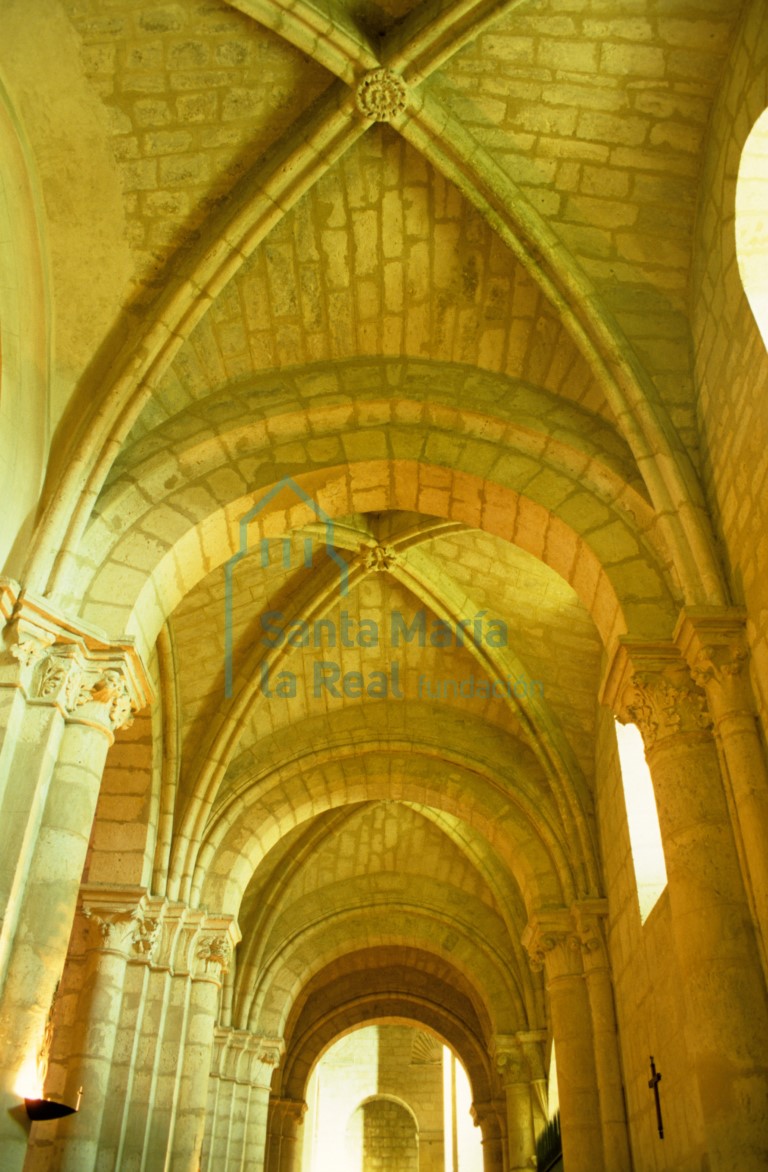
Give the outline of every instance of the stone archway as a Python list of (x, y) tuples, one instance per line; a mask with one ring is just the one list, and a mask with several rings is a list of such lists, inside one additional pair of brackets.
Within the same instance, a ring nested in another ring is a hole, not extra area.
[(382, 1167), (391, 1172), (419, 1172), (419, 1145), (418, 1128), (415, 1118), (409, 1109), (390, 1097), (381, 1095), (369, 1099), (360, 1104), (347, 1123), (347, 1140), (361, 1138), (362, 1172), (375, 1172)]

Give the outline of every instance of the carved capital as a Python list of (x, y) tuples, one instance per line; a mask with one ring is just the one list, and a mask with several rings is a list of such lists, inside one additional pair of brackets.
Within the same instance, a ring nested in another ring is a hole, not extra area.
[(121, 665), (117, 668), (108, 668), (96, 680), (88, 691), (86, 699), (81, 691), (80, 705), (90, 702), (103, 706), (111, 727), (115, 729), (129, 727), (133, 722), (134, 703), (128, 681)]
[(748, 659), (747, 648), (739, 649), (732, 646), (725, 648), (710, 644), (701, 648), (690, 666), (693, 679), (699, 687), (706, 689), (709, 682), (716, 681), (722, 688), (733, 684), (734, 677), (741, 676)]
[(0, 686), (21, 687), (31, 701), (55, 706), (66, 718), (100, 726), (111, 733), (130, 724), (134, 714), (151, 699), (151, 687), (132, 642), (110, 643), (102, 632), (69, 619), (46, 602), (22, 592), (15, 597), (6, 590), (3, 595), (7, 603), (13, 596), (13, 608), (2, 630), (2, 649), (0, 653)]
[(15, 675), (22, 685), (26, 684), (32, 669), (48, 648), (56, 641), (57, 631), (46, 623), (42, 614), (38, 615), (24, 600), (24, 595), (18, 583), (8, 578), (0, 578), (0, 628), (2, 632), (2, 682), (12, 683)]
[(378, 68), (367, 73), (357, 87), (356, 100), (359, 111), (367, 118), (373, 121), (390, 121), (405, 110), (408, 99), (408, 91), (401, 76), (387, 68)]
[(21, 685), (29, 695), (33, 694), (32, 682), (35, 675), (35, 670), (49, 649), (56, 641), (56, 633), (18, 614), (14, 614), (8, 622), (3, 631), (3, 651), (1, 674), (2, 681), (6, 686)]
[(608, 967), (608, 955), (605, 934), (605, 923), (608, 913), (607, 900), (602, 899), (582, 900), (572, 906), (572, 913), (580, 937), (585, 970), (590, 971), (595, 969)]
[(230, 1028), (224, 1028), (217, 1025), (214, 1029), (214, 1039), (211, 1060), (210, 1071), (211, 1077), (218, 1078), (224, 1081), (237, 1081), (236, 1060), (233, 1064), (232, 1053), (234, 1049), (238, 1055), (242, 1053), (243, 1043), (237, 1041), (238, 1032)]
[(22, 671), (30, 671), (43, 656), (46, 650), (53, 641), (53, 636), (46, 636), (42, 631), (38, 637), (31, 635), (28, 631), (20, 634), (16, 642), (10, 645), (10, 654), (18, 661)]
[(647, 752), (668, 738), (705, 732), (713, 725), (705, 693), (693, 680), (687, 664), (675, 646), (670, 643), (649, 643), (623, 638), (610, 664), (601, 691), (601, 701), (611, 707), (621, 723), (635, 723), (640, 730)]
[(545, 1047), (547, 1039), (547, 1034), (545, 1030), (536, 1031), (518, 1031), (515, 1037), (522, 1050), (526, 1060), (532, 1081), (546, 1080), (545, 1057)]
[(127, 957), (133, 940), (136, 926), (136, 912), (118, 911), (107, 912), (85, 909), (84, 913), (92, 928), (91, 938), (93, 946), (100, 948), (103, 952), (115, 952)]
[(269, 1089), (274, 1071), (281, 1061), (285, 1051), (285, 1044), (283, 1038), (260, 1036), (247, 1034), (247, 1051), (248, 1065), (247, 1078), (251, 1085)]
[(494, 1039), (493, 1054), (496, 1068), (500, 1075), (502, 1083), (505, 1087), (522, 1083), (529, 1084), (531, 1079), (531, 1073), (526, 1055), (520, 1042), (515, 1035), (499, 1035)]
[(197, 973), (214, 974), (218, 976), (227, 971), (232, 952), (232, 945), (226, 934), (209, 929), (202, 932), (197, 940), (196, 949), (196, 957), (199, 963)]
[(205, 916), (196, 925), (191, 961), (191, 974), (194, 979), (207, 980), (219, 983), (229, 968), (235, 945), (241, 937), (233, 917), (223, 915)]
[(714, 714), (719, 717), (726, 711), (754, 711), (746, 670), (749, 654), (746, 632), (746, 612), (740, 608), (703, 608), (687, 608), (682, 612), (675, 631), (675, 642), (689, 665), (694, 679), (698, 686), (705, 689)]
[(483, 1143), (502, 1137), (502, 1121), (506, 1115), (506, 1106), (504, 1102), (495, 1099), (483, 1102), (473, 1102), (470, 1107), (470, 1114), (475, 1126), (480, 1127), (483, 1137)]
[(623, 709), (618, 714), (623, 723), (632, 722), (639, 727), (646, 749), (650, 750), (661, 740), (680, 734), (707, 730), (712, 722), (707, 707), (705, 695), (692, 679), (677, 671), (672, 675), (654, 671), (643, 671), (632, 674), (624, 699)]
[(135, 957), (150, 962), (152, 961), (158, 947), (161, 936), (161, 918), (146, 916), (137, 923), (132, 944), (132, 950)]
[(100, 665), (92, 665), (79, 649), (71, 647), (51, 649), (40, 658), (34, 678), (33, 697), (57, 704), (71, 718), (95, 718), (113, 730), (130, 726), (133, 720), (134, 703), (122, 667), (116, 666), (102, 671)]
[(580, 976), (583, 972), (581, 939), (568, 912), (564, 909), (543, 915), (530, 921), (523, 934), (522, 943), (529, 957), (530, 966), (534, 972), (544, 971), (547, 981), (566, 976)]
[(258, 1037), (253, 1039), (253, 1044), (256, 1050), (257, 1061), (264, 1066), (275, 1067), (279, 1065), (282, 1059), (285, 1049), (285, 1041), (281, 1038)]
[(285, 1049), (283, 1039), (257, 1036), (248, 1031), (216, 1027), (214, 1046), (211, 1073), (222, 1080), (247, 1084), (264, 1089), (269, 1089), (274, 1068), (279, 1064)]
[(127, 960), (134, 958), (149, 960), (159, 934), (159, 914), (152, 906), (145, 889), (84, 887), (81, 891), (80, 910), (87, 923), (86, 947), (105, 952), (117, 953)]
[(296, 1100), (285, 1098), (270, 1098), (270, 1129), (273, 1135), (280, 1135), (286, 1137), (295, 1136), (299, 1125), (300, 1125), (307, 1110), (307, 1103), (303, 1100)]
[(140, 706), (132, 685), (131, 674), (124, 662), (113, 659), (108, 667), (98, 663), (87, 663), (81, 666), (73, 666), (63, 682), (63, 691), (60, 696), (69, 715), (78, 719), (91, 719), (103, 724), (111, 731), (129, 727), (133, 723), (134, 713)]
[(197, 927), (197, 922), (191, 928), (185, 924), (185, 914), (187, 910), (182, 904), (168, 904), (164, 906), (152, 955), (152, 966), (174, 972), (189, 972), (189, 957), (188, 957)]
[(41, 657), (36, 675), (36, 687), (32, 693), (38, 698), (58, 702), (70, 715), (90, 700), (90, 689), (96, 680), (90, 679), (74, 649), (53, 650)]

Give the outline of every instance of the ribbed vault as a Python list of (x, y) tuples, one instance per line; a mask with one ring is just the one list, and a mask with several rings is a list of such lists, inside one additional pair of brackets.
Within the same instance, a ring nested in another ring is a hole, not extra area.
[[(105, 771), (83, 882), (141, 892), (147, 949), (124, 960), (131, 981), (146, 963), (148, 987), (161, 981), (148, 926), (163, 917), (169, 981), (188, 977), (191, 1035), (179, 1078), (193, 1085), (195, 1015), (228, 964), (216, 1018), (216, 1094), (226, 1100), (246, 1065), (267, 1134), (267, 1069), (280, 1051), (272, 1095), (302, 1101), (313, 1066), (337, 1038), (365, 1023), (416, 1022), (459, 1054), (480, 1104), (504, 1099), (496, 1044), (537, 1083), (553, 1015), (539, 960), (566, 940), (590, 980), (575, 982), (596, 1032), (594, 1081), (611, 1127), (638, 1072), (606, 1068), (614, 979), (629, 1009), (632, 964), (646, 963), (655, 945), (642, 943), (611, 720), (597, 702), (607, 667), (625, 637), (669, 648), (684, 608), (725, 607), (731, 600), (702, 486), (689, 310), (701, 145), (740, 6), (729, 0), (461, 0), (209, 0), (57, 0), (41, 60), (51, 65), (38, 95), (16, 69), (28, 53), (21, 3), (9, 6), (9, 112), (17, 102), (44, 184), (51, 258), (30, 228), (24, 247), (0, 245), (30, 275), (31, 302), (54, 311), (50, 452), (41, 500), (34, 485), (20, 505), (20, 590), (62, 614), (63, 676), (41, 678), (27, 647), (14, 702), (47, 700), (70, 725), (84, 703), (74, 639), (143, 661), (155, 690), (149, 708), (118, 732)], [(166, 1063), (175, 1002), (155, 992), (144, 1021)], [(45, 161), (65, 154), (84, 174), (53, 187)], [(239, 942), (232, 953), (210, 926), (203, 956), (188, 943), (208, 917)], [(3, 320), (3, 394), (20, 361)], [(727, 211), (701, 203), (700, 233), (720, 232)], [(47, 94), (59, 89), (70, 117), (47, 117)], [(525, 946), (550, 924), (553, 934), (530, 963)], [(47, 798), (36, 796), (28, 824), (48, 818)], [(77, 955), (66, 1005), (79, 1004)], [(719, 274), (704, 292), (716, 320)], [(677, 971), (667, 957), (659, 980), (671, 987)], [(47, 5), (28, 0), (41, 26)]]
[[(115, 456), (185, 339), (276, 225), (372, 125), (355, 104), (359, 81), (372, 67), (381, 65), (403, 79), (407, 91), (403, 111), (391, 114), (391, 124), (472, 202), (540, 287), (602, 385), (611, 412), (632, 449), (672, 547), (679, 574), (692, 601), (717, 601), (721, 596), (719, 573), (702, 515), (702, 502), (696, 479), (658, 388), (681, 376), (680, 366), (657, 382), (644, 363), (643, 347), (631, 343), (609, 305), (556, 229), (534, 205), (518, 179), (491, 154), (465, 118), (459, 122), (430, 78), (438, 70), (442, 75), (465, 46), (483, 39), (494, 23), (517, 21), (518, 2), (501, 5), (478, 1), (449, 11), (427, 5), (397, 20), (373, 41), (346, 17), (338, 24), (309, 5), (294, 5), (287, 15), (281, 6), (265, 3), (239, 6), (338, 78), (257, 161), (247, 168), (221, 209), (214, 211), (174, 276), (164, 284), (143, 324), (132, 329), (89, 421), (82, 427), (66, 473), (33, 558), (32, 578), (42, 586), (50, 577), (56, 544), (64, 547), (51, 583), (63, 591), (85, 528)], [(598, 119), (583, 124), (584, 139), (599, 141), (609, 127)], [(660, 57), (651, 67), (655, 78), (666, 58)], [(718, 37), (711, 48), (722, 53), (723, 37)]]

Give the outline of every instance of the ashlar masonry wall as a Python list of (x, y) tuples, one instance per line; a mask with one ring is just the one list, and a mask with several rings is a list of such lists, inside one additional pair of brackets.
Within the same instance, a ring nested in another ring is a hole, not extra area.
[(735, 212), (737, 179), (744, 145), (755, 122), (768, 105), (768, 13), (762, 0), (755, 0), (747, 6), (712, 119), (698, 214), (692, 308), (698, 403), (706, 488), (735, 604), (746, 606), (749, 614), (747, 630), (752, 652), (752, 676), (764, 730), (768, 721), (768, 354), (744, 292), (736, 254)]
[(355, 1114), (362, 1114), (363, 1150), (363, 1172), (419, 1172), (419, 1144), (415, 1120), (405, 1107), (393, 1101), (385, 1099), (376, 1099), (362, 1105)]
[(305, 1171), (324, 1166), (328, 1151), (335, 1152), (340, 1172), (374, 1172), (377, 1168), (391, 1172), (409, 1172), (412, 1167), (424, 1172), (442, 1172), (444, 1163), (442, 1046), (432, 1036), (410, 1026), (384, 1025), (361, 1028), (337, 1043), (318, 1064), (307, 1089), (308, 1109), (304, 1124), (302, 1167)]
[[(701, 1118), (683, 1031), (680, 975), (673, 949), (669, 904), (665, 890), (643, 924), (641, 920), (619, 762), (612, 715), (604, 708), (598, 713), (597, 766), (597, 809), (606, 889), (609, 893), (609, 952), (613, 976), (627, 1112), (634, 1166), (640, 1172), (700, 1172)], [(654, 1097), (648, 1085), (651, 1054), (663, 1079), (659, 1085), (665, 1135), (662, 1141), (658, 1135)]]

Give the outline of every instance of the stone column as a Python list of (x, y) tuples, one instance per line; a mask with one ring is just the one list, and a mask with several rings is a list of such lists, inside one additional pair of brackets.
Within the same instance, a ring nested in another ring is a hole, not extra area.
[(279, 1062), (284, 1048), (282, 1039), (262, 1038), (245, 1031), (218, 1028), (216, 1032), (211, 1077), (215, 1090), (208, 1096), (216, 1105), (208, 1120), (202, 1167), (223, 1172), (263, 1172), (267, 1133), (267, 1119), (270, 1087), (274, 1068)]
[(232, 1083), (231, 1110), (228, 1140), (226, 1151), (226, 1163), (220, 1158), (214, 1161), (212, 1166), (236, 1172), (240, 1172), (244, 1163), (245, 1135), (249, 1112), (251, 1089), (247, 1080), (246, 1055), (242, 1053), (240, 1067)]
[(266, 1172), (295, 1172), (297, 1165), (299, 1128), (307, 1108), (306, 1101), (280, 1098), (271, 1098), (269, 1102), (269, 1139), (266, 1163)]
[(188, 913), (187, 920), (193, 923), (195, 916), (199, 915), (198, 929), (192, 937), (191, 980), (182, 1063), (169, 1165), (170, 1172), (198, 1172), (204, 1134), (215, 1026), (217, 1021), (223, 972), (227, 966), (234, 946), (239, 939), (239, 931), (231, 916), (208, 916), (203, 913)]
[(539, 1031), (518, 1031), (515, 1036), (523, 1051), (531, 1076), (531, 1104), (533, 1124), (534, 1142), (545, 1127), (548, 1119), (548, 1088), (545, 1064), (545, 1045), (548, 1037), (545, 1030)]
[(563, 910), (531, 922), (524, 933), (523, 943), (529, 954), (533, 970), (544, 971), (557, 1058), (558, 1085), (564, 1166), (571, 1172), (604, 1172), (605, 1164), (593, 1043), (591, 1013), (584, 976), (581, 942), (569, 914)]
[[(50, 784), (65, 728), (66, 712), (57, 703), (46, 703), (46, 681), (42, 678), (35, 680), (33, 670), (48, 644), (20, 634), (17, 623), (16, 640), (4, 654), (0, 669), (0, 808), (0, 906), (3, 910), (0, 937), (0, 991), (4, 984), (21, 909), (22, 897), (37, 842)], [(24, 684), (32, 692), (37, 691), (37, 704), (28, 699)], [(7, 641), (12, 633), (7, 627), (3, 633)]]
[(107, 1146), (102, 1128), (109, 1103), (109, 1086), (128, 962), (153, 942), (158, 923), (147, 915), (146, 893), (142, 890), (85, 888), (81, 891), (81, 912), (85, 922), (84, 977), (77, 1009), (81, 1045), (69, 1055), (66, 1098), (73, 1101), (79, 1086), (84, 1088), (79, 1116), (62, 1121), (57, 1149), (57, 1167), (63, 1172), (88, 1172), (96, 1167), (99, 1157), (105, 1158)]
[(5, 622), (0, 662), (1, 711), (9, 722), (3, 764), (9, 772), (1, 779), (0, 855), (5, 861), (4, 877), (11, 885), (0, 937), (0, 1144), (6, 1172), (22, 1168), (28, 1138), (9, 1111), (19, 1106), (23, 1089), (17, 1085), (22, 1071), (46, 1066), (47, 1054), (41, 1052), (48, 1014), (66, 956), (105, 758), (116, 730), (130, 723), (133, 711), (145, 705), (149, 689), (139, 660), (131, 645), (114, 645), (28, 597), (10, 594), (7, 584), (1, 593)]
[(163, 1172), (173, 1123), (176, 1091), (183, 1053), (189, 980), (188, 955), (197, 925), (185, 930), (186, 907), (163, 903), (156, 914), (159, 922), (158, 937), (153, 947), (141, 1012), (133, 1025), (140, 1035), (134, 1062), (131, 1099), (127, 1106), (121, 1156), (127, 1167), (140, 1167), (146, 1172)]
[(280, 1062), (285, 1049), (283, 1039), (248, 1035), (246, 1050), (249, 1064), (247, 1076), (250, 1084), (250, 1092), (244, 1142), (242, 1172), (264, 1172), (265, 1162), (270, 1091), (274, 1071)]
[(504, 1130), (502, 1121), (506, 1111), (506, 1103), (494, 1100), (483, 1103), (473, 1103), (470, 1110), (474, 1124), (480, 1128), (482, 1137), (483, 1172), (504, 1172)]
[(673, 644), (648, 644), (625, 639), (610, 664), (602, 696), (622, 720), (636, 722), (642, 734), (653, 781), (666, 860), (672, 931), (681, 976), (687, 1046), (702, 1111), (704, 1148), (711, 1172), (768, 1168), (768, 1129), (765, 1122), (768, 1097), (768, 1002), (752, 918), (747, 901), (704, 693), (695, 685), (684, 660)]
[(607, 900), (590, 900), (577, 903), (572, 910), (581, 940), (586, 984), (592, 1022), (596, 1075), (600, 1106), (604, 1152), (610, 1160), (611, 1172), (631, 1172), (631, 1166), (624, 1095), (618, 1044), (618, 1032), (611, 975), (603, 926), (608, 911)]
[(756, 921), (764, 971), (768, 977), (768, 798), (768, 769), (759, 733), (747, 670), (748, 650), (745, 628), (745, 612), (735, 608), (689, 608), (682, 613), (675, 634), (675, 641), (690, 667), (694, 680), (705, 692), (731, 801), (731, 813), (736, 840), (741, 856), (747, 892)]
[(506, 1101), (508, 1172), (529, 1172), (535, 1161), (535, 1145), (531, 1093), (531, 1071), (521, 1044), (514, 1036), (498, 1036), (494, 1046), (496, 1064), (505, 1091)]
[(222, 1170), (225, 1166), (222, 1158), (228, 1151), (229, 1139), (232, 1126), (233, 1112), (232, 1107), (236, 1082), (235, 1073), (230, 1071), (233, 1065), (232, 1048), (236, 1047), (237, 1052), (234, 1061), (236, 1068), (239, 1056), (235, 1030), (217, 1027), (214, 1032), (214, 1040), (211, 1063), (209, 1095), (209, 1109), (207, 1113), (201, 1163), (202, 1169), (214, 1169), (216, 1160)]

